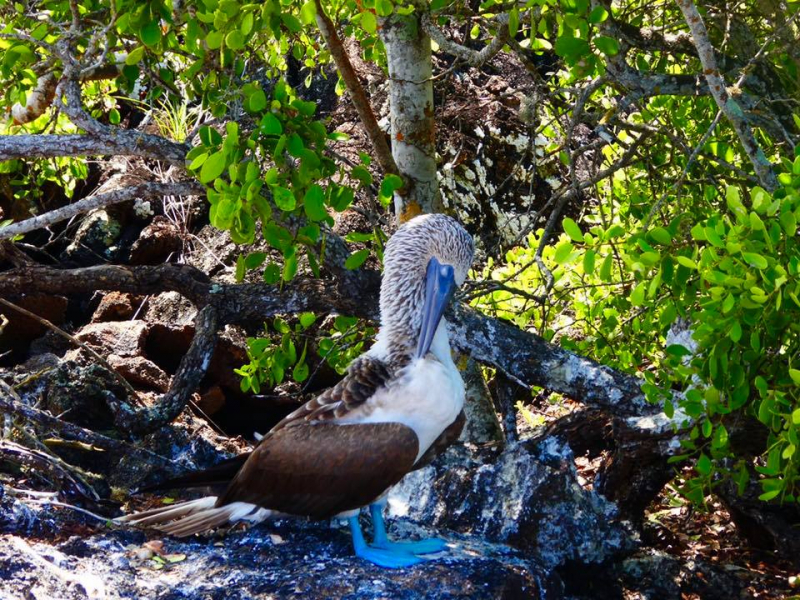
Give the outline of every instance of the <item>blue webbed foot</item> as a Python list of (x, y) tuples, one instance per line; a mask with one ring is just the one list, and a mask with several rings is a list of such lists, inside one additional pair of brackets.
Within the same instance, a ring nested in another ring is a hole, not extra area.
[(426, 559), (418, 557), (413, 554), (401, 550), (390, 548), (379, 548), (367, 545), (364, 538), (356, 515), (348, 519), (350, 526), (355, 554), (359, 557), (369, 561), (379, 566), (387, 568), (400, 568), (412, 566), (421, 563)]
[(379, 543), (373, 542), (372, 546), (376, 548), (389, 549), (400, 551), (416, 555), (430, 554), (440, 552), (448, 549), (446, 540), (438, 538), (430, 538), (417, 541), (412, 541), (398, 542), (386, 540)]
[(370, 546), (365, 546), (363, 549), (355, 548), (356, 555), (379, 566), (387, 568), (401, 568), (408, 567), (425, 562), (425, 559), (405, 552), (393, 549), (377, 548)]
[(418, 541), (400, 542), (395, 542), (388, 539), (381, 505), (373, 503), (370, 507), (370, 512), (372, 517), (374, 530), (374, 538), (371, 546), (375, 548), (389, 549), (416, 555), (420, 555), (436, 553), (447, 549), (447, 542), (439, 538), (431, 538)]

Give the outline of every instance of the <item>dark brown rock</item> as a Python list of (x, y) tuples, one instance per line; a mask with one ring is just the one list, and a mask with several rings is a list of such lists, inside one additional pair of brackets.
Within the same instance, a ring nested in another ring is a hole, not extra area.
[(131, 319), (135, 313), (142, 301), (141, 297), (126, 293), (118, 292), (111, 292), (104, 295), (93, 315), (91, 321), (95, 323), (110, 321), (118, 321)]
[(132, 245), (129, 260), (130, 264), (158, 264), (166, 261), (170, 255), (181, 250), (182, 246), (181, 232), (170, 220), (162, 216), (156, 216), (151, 223), (142, 230), (139, 237)]

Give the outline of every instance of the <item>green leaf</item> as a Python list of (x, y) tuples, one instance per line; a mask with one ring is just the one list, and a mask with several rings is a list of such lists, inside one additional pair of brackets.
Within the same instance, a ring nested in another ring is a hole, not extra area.
[(325, 208), (324, 202), (325, 194), (323, 188), (317, 184), (313, 184), (307, 191), (304, 196), (304, 211), (308, 218), (313, 221), (321, 221), (329, 216)]
[(264, 272), (263, 277), (265, 283), (272, 285), (276, 284), (280, 280), (281, 274), (280, 268), (274, 263), (270, 263), (266, 268)]
[(508, 13), (509, 19), (508, 26), (510, 35), (513, 39), (516, 35), (519, 27), (519, 11), (516, 7)]
[(589, 23), (596, 24), (604, 22), (608, 18), (609, 14), (608, 11), (602, 6), (596, 6), (591, 12), (589, 16)]
[(357, 269), (365, 262), (368, 257), (370, 252), (369, 249), (362, 249), (352, 254), (346, 259), (345, 264), (345, 268), (351, 270)]
[(273, 186), (272, 189), (273, 198), (276, 206), (283, 211), (293, 211), (296, 207), (296, 199), (292, 191), (282, 186)]
[(612, 273), (612, 262), (613, 258), (611, 254), (608, 254), (604, 260), (601, 266), (599, 275), (602, 280), (607, 282), (610, 281)]
[(289, 256), (285, 258), (284, 267), (282, 275), (283, 282), (288, 282), (293, 279), (297, 272), (298, 265), (296, 253), (292, 252)]
[(117, 125), (121, 122), (121, 116), (119, 112), (116, 108), (112, 108), (109, 112), (108, 116), (110, 124)]
[(655, 227), (649, 231), (650, 237), (657, 243), (663, 245), (670, 245), (672, 241), (672, 238), (670, 234), (665, 228), (661, 227)]
[(299, 315), (299, 321), (304, 330), (312, 325), (316, 320), (316, 315), (311, 312), (304, 312)]
[(681, 265), (693, 269), (697, 269), (697, 263), (689, 258), (684, 256), (678, 256), (674, 259)]
[(613, 38), (605, 36), (596, 36), (593, 40), (597, 48), (606, 55), (611, 57), (616, 56), (619, 52), (619, 42)]
[(298, 18), (291, 14), (287, 13), (281, 13), (281, 19), (284, 25), (293, 33), (297, 33), (301, 31), (303, 27), (302, 22)]
[(800, 425), (800, 408), (797, 409), (792, 412), (792, 421), (794, 425)]
[(245, 45), (245, 39), (243, 34), (239, 29), (235, 29), (228, 33), (225, 39), (226, 45), (229, 49), (234, 50), (241, 50)]
[(202, 183), (206, 184), (218, 178), (224, 171), (227, 165), (227, 161), (223, 151), (219, 151), (210, 155), (203, 163), (199, 178)]
[(554, 261), (558, 264), (563, 264), (568, 261), (571, 254), (574, 249), (574, 247), (571, 242), (567, 241), (563, 241), (555, 248)]
[(583, 262), (583, 267), (585, 275), (589, 275), (593, 274), (595, 269), (596, 253), (595, 251), (590, 249), (586, 251), (584, 255)]
[(125, 60), (125, 65), (134, 65), (140, 62), (144, 56), (145, 46), (139, 46), (131, 51), (128, 55)]
[(758, 269), (763, 270), (767, 268), (768, 264), (767, 260), (764, 257), (757, 253), (747, 252), (742, 252), (742, 257), (749, 265)]
[(315, 23), (316, 9), (315, 5), (313, 1), (310, 0), (301, 6), (300, 14), (300, 18), (302, 22), (306, 25), (311, 25)]
[(273, 135), (277, 136), (283, 134), (283, 127), (279, 119), (271, 113), (266, 113), (261, 121), (260, 126), (262, 133), (266, 135)]
[(563, 219), (562, 224), (564, 230), (569, 236), (573, 240), (579, 243), (584, 243), (584, 238), (583, 234), (577, 223), (573, 219), (566, 217), (568, 218)]
[(701, 474), (707, 476), (711, 474), (712, 468), (712, 464), (710, 458), (704, 453), (702, 453), (695, 466), (696, 470)]
[(633, 306), (640, 306), (644, 303), (646, 288), (646, 284), (643, 282), (637, 285), (632, 291), (629, 298), (630, 301)]
[(737, 342), (741, 339), (742, 335), (742, 328), (740, 322), (738, 321), (734, 321), (729, 332), (729, 337), (733, 342)]
[(800, 385), (800, 370), (799, 370), (791, 368), (789, 370), (789, 374), (792, 380), (796, 385)]
[(223, 32), (219, 31), (211, 31), (206, 37), (206, 43), (209, 49), (213, 50), (217, 50), (221, 47), (224, 36)]
[(258, 268), (266, 261), (267, 255), (265, 252), (252, 252), (245, 257), (244, 262), (245, 265), (248, 270), (252, 270)]
[[(248, 97), (249, 107), (252, 112), (261, 112), (267, 105), (267, 98), (265, 92), (259, 88)], [(278, 120), (270, 113), (267, 114), (276, 121)], [(262, 121), (262, 132), (264, 126)], [(277, 126), (281, 127), (279, 121)]]
[(160, 25), (158, 20), (155, 20), (143, 25), (139, 32), (139, 37), (144, 44), (151, 47), (155, 46), (161, 41), (161, 32)]
[(591, 52), (588, 42), (582, 39), (566, 36), (562, 36), (557, 39), (555, 46), (555, 53), (571, 62), (575, 62), (582, 57), (588, 56)]
[(776, 490), (772, 490), (764, 493), (759, 496), (759, 500), (766, 501), (772, 500), (780, 494), (782, 490), (777, 488)]
[(374, 13), (367, 10), (361, 13), (361, 18), (360, 23), (362, 27), (367, 33), (371, 34), (375, 34), (377, 29), (377, 20)]

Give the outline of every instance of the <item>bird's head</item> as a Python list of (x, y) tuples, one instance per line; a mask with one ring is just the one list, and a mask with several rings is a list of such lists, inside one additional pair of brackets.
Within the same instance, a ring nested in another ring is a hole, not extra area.
[(420, 358), (428, 352), (445, 309), (457, 288), (464, 283), (473, 259), (474, 247), (472, 238), (457, 221), (443, 214), (420, 215), (402, 225), (387, 243), (384, 256), (384, 271), (381, 289), (381, 312), (382, 336), (394, 351)]

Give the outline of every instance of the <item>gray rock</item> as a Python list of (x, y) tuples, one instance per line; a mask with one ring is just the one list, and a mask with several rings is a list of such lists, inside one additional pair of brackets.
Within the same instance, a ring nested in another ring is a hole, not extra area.
[(598, 563), (635, 548), (637, 540), (631, 529), (619, 519), (616, 506), (595, 492), (584, 489), (579, 483), (571, 449), (551, 436), (537, 445), (530, 441), (511, 444), (502, 452), (487, 448), (472, 450), (464, 446), (453, 447), (437, 462), (406, 477), (389, 495), (390, 514), (480, 537), (497, 543), (506, 543), (524, 550), (527, 555), (537, 556), (548, 569), (568, 562)]
[[(557, 598), (559, 585), (547, 579), (542, 568), (513, 549), (458, 535), (444, 535), (452, 544), (451, 552), (414, 568), (391, 570), (380, 568), (354, 557), (346, 526), (284, 520), (218, 537), (185, 540), (163, 539), (163, 554), (168, 555), (166, 565), (151, 558), (143, 543), (159, 536), (132, 530), (104, 530), (88, 536), (73, 536), (61, 542), (56, 535), (65, 528), (63, 522), (53, 528), (50, 536), (26, 540), (18, 534), (33, 531), (27, 526), (11, 535), (0, 536), (0, 577), (3, 581), (3, 592), (13, 597), (56, 598), (66, 600), (91, 598), (116, 599), (294, 599), (338, 598), (352, 600), (391, 599), (395, 600), (438, 599), (516, 599)], [(41, 509), (31, 517), (50, 523), (67, 517), (62, 510), (54, 518), (52, 509)], [(401, 534), (431, 535), (404, 523)], [(15, 510), (5, 502), (0, 502), (0, 525), (4, 510)]]

